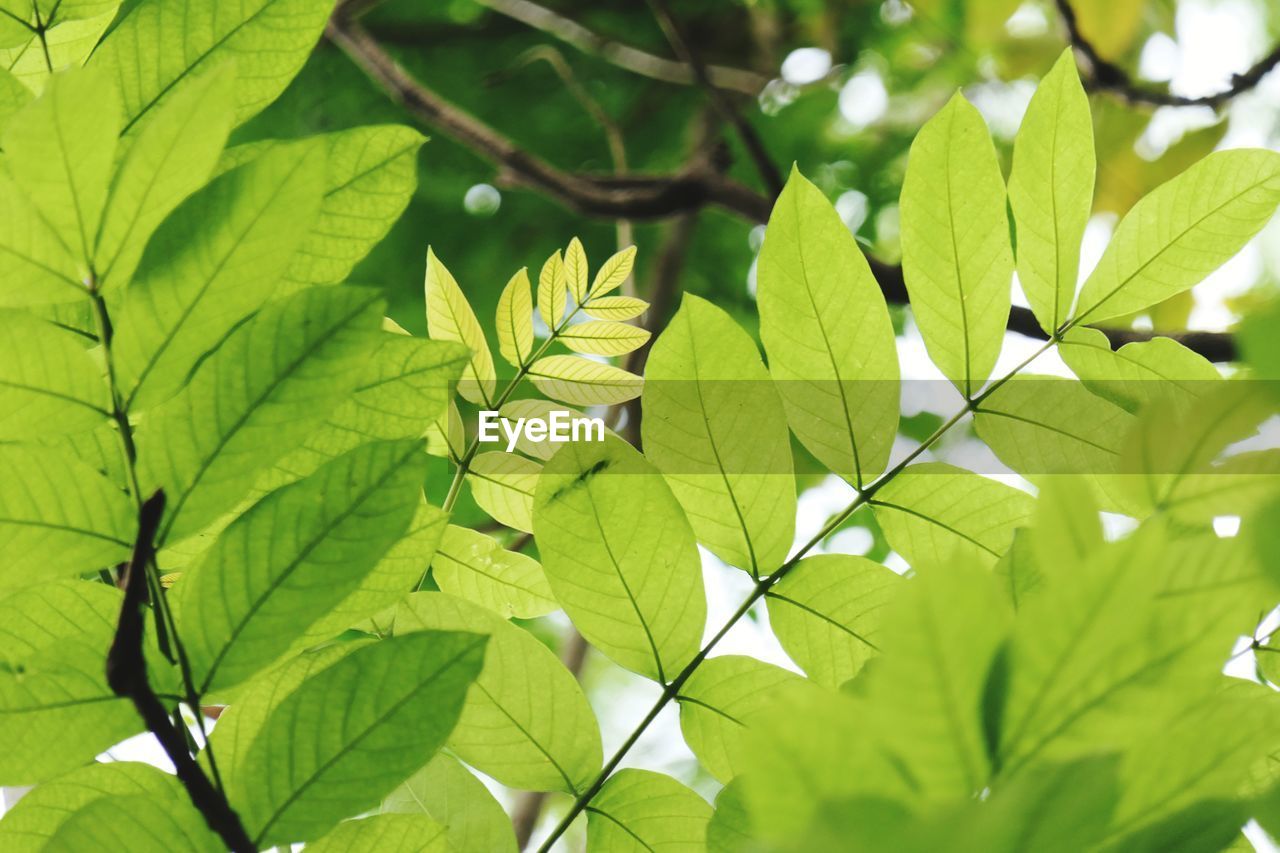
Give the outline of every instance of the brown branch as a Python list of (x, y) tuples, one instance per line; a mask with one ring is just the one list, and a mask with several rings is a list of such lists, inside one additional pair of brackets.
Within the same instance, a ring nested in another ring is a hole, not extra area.
[[(375, 40), (354, 22), (332, 19), (327, 36), (394, 99), (425, 124), (458, 142), (500, 169), (500, 182), (537, 191), (567, 208), (587, 216), (636, 220), (666, 218), (714, 205), (754, 223), (767, 222), (774, 199), (721, 175), (713, 166), (701, 160), (675, 174), (609, 176), (567, 172), (522, 149), (493, 128), (436, 94), (404, 71)], [(1168, 335), (1212, 361), (1231, 361), (1238, 355), (1233, 337), (1228, 333), (1190, 332)], [(871, 270), (889, 303), (908, 304), (901, 268), (868, 257)], [(1047, 338), (1028, 309), (1014, 307), (1007, 326), (1012, 331), (1042, 340)], [(1156, 334), (1132, 330), (1103, 329), (1114, 346), (1153, 338)]]
[(115, 635), (106, 660), (106, 679), (115, 695), (130, 700), (173, 764), (178, 778), (211, 829), (236, 853), (252, 853), (257, 849), (224, 794), (213, 785), (188, 750), (185, 734), (174, 725), (164, 706), (149, 684), (143, 644), (144, 610), (148, 597), (147, 567), (154, 557), (154, 539), (164, 510), (165, 500), (163, 492), (159, 490), (143, 504), (139, 512), (138, 532), (130, 560), (124, 568), (121, 581), (124, 591), (124, 599)]
[(1183, 96), (1139, 86), (1124, 69), (1100, 55), (1095, 47), (1080, 31), (1078, 19), (1068, 0), (1056, 0), (1058, 11), (1067, 29), (1071, 45), (1089, 63), (1089, 76), (1085, 81), (1086, 87), (1092, 91), (1112, 92), (1131, 104), (1180, 107), (1199, 106), (1219, 108), (1237, 96), (1256, 87), (1264, 76), (1280, 65), (1280, 44), (1246, 71), (1233, 75), (1229, 85), (1216, 93), (1193, 97)]

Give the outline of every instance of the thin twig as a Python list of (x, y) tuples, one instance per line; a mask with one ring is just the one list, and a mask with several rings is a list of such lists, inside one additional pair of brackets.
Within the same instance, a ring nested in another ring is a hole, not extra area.
[(164, 492), (158, 491), (143, 503), (139, 512), (138, 532), (131, 557), (123, 572), (124, 599), (115, 635), (106, 661), (106, 679), (114, 694), (131, 701), (147, 727), (155, 736), (173, 764), (178, 778), (211, 829), (236, 853), (252, 853), (256, 848), (229, 802), (205, 775), (189, 751), (183, 732), (174, 725), (164, 706), (149, 684), (143, 644), (144, 609), (149, 596), (148, 565), (154, 556), (154, 540), (164, 508)]
[(1276, 45), (1271, 51), (1246, 71), (1232, 76), (1229, 86), (1215, 93), (1193, 97), (1183, 96), (1139, 86), (1124, 69), (1100, 55), (1094, 45), (1081, 32), (1075, 11), (1067, 0), (1056, 0), (1059, 13), (1067, 29), (1070, 41), (1075, 50), (1087, 60), (1089, 76), (1085, 81), (1086, 87), (1093, 91), (1113, 92), (1129, 103), (1156, 106), (1190, 107), (1195, 106), (1219, 108), (1238, 96), (1256, 87), (1265, 76), (1280, 64), (1280, 45)]

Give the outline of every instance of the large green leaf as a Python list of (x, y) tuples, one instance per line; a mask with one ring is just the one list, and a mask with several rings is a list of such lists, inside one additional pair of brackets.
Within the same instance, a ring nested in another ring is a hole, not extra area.
[(654, 850), (693, 851), (705, 849), (707, 827), (712, 815), (712, 807), (693, 791), (666, 775), (645, 770), (623, 769), (610, 777), (588, 808), (587, 842), (590, 849), (635, 853)]
[(140, 123), (112, 180), (100, 229), (95, 235), (93, 260), (96, 273), (104, 288), (131, 279), (149, 238), (163, 220), (186, 198), (207, 182), (230, 130), (235, 82), (234, 69), (224, 65), (210, 69), (175, 93), (174, 97)]
[(1140, 311), (1192, 287), (1233, 256), (1270, 220), (1280, 201), (1280, 153), (1258, 149), (1237, 149), (1212, 153), (1138, 202), (1121, 222), (1099, 262), (1081, 290), (1074, 323), (1095, 323)]
[(642, 426), (643, 444), (648, 458), (660, 469), (688, 517), (697, 538), (722, 559), (757, 576), (773, 572), (785, 559), (794, 539), (795, 489), (789, 435), (781, 402), (752, 340), (727, 314), (701, 298), (686, 293), (680, 310), (652, 349), (646, 363)]
[(280, 457), (320, 423), (351, 390), (359, 378), (358, 364), (370, 354), (382, 306), (376, 291), (352, 288), (326, 288), (302, 292), (268, 307), (234, 333), (202, 366), (186, 390), (150, 415), (140, 433), (141, 478), (148, 488), (163, 487), (168, 497), (167, 520), (161, 538), (177, 538), (196, 531), (236, 504), (251, 487), (259, 469)]
[(496, 451), (477, 454), (472, 460), (467, 477), (476, 503), (499, 523), (520, 531), (532, 532), (532, 515), (534, 498), (541, 465), (516, 454)]
[(972, 397), (986, 381), (999, 356), (1009, 311), (1013, 262), (1009, 239), (1005, 188), (989, 133), (979, 112), (958, 93), (922, 129), (913, 142), (901, 196), (903, 271), (912, 309), (932, 360), (966, 397)]
[(256, 844), (261, 846), (316, 839), (341, 820), (377, 805), (383, 797), (418, 768), (440, 747), (458, 719), (467, 690), (481, 669), (485, 638), (471, 634), (420, 632), (365, 645), (309, 678), (274, 707), (227, 782), (228, 793)]
[(1066, 333), (1057, 348), (1063, 360), (1091, 392), (1131, 412), (1135, 412), (1155, 400), (1171, 397), (1196, 398), (1211, 390), (1221, 376), (1216, 367), (1198, 354), (1169, 338), (1157, 337), (1149, 341), (1128, 343), (1113, 351), (1106, 336), (1101, 331), (1079, 326)]
[(106, 385), (93, 359), (76, 336), (26, 312), (6, 311), (0, 313), (0, 406), (0, 441), (28, 440), (90, 430), (107, 421), (110, 406)]
[(86, 804), (67, 817), (49, 839), (46, 850), (76, 850), (99, 849), (142, 851), (162, 851), (181, 850), (193, 853), (217, 853), (225, 849), (225, 845), (208, 825), (202, 815), (188, 803), (178, 803), (174, 809), (159, 808), (152, 797), (140, 794), (102, 797)]
[(582, 792), (599, 769), (602, 759), (597, 723), (578, 682), (549, 649), (528, 632), (509, 623), (481, 607), (443, 593), (429, 592), (411, 595), (396, 609), (394, 625), (396, 636), (419, 630), (464, 631), (488, 636), (484, 666), (469, 694), (462, 714), (447, 743), (462, 760), (504, 784), (522, 790)]
[(752, 839), (750, 820), (751, 816), (743, 799), (741, 783), (729, 782), (716, 797), (714, 813), (707, 827), (707, 853), (735, 853), (744, 849), (749, 849)]
[(703, 663), (681, 687), (676, 697), (680, 705), (680, 726), (686, 742), (708, 772), (725, 783), (737, 773), (740, 766), (743, 734), (751, 724), (752, 716), (771, 701), (772, 691), (779, 685), (800, 678), (795, 673), (750, 657), (730, 655), (710, 659)]
[(1067, 48), (1040, 83), (1024, 115), (1016, 140), (1008, 191), (1017, 237), (1017, 270), (1021, 287), (1040, 325), (1051, 334), (1069, 317), (1076, 290), (1081, 242), (1091, 209), (1095, 170), (1093, 131), (1088, 99), (1079, 78), (1073, 49)]
[(566, 445), (548, 462), (539, 480), (533, 526), (547, 576), (556, 597), (585, 638), (620, 665), (666, 683), (697, 653), (706, 615), (700, 561), (691, 528), (662, 476), (638, 452), (621, 440), (607, 436), (605, 442)]
[(1015, 528), (1025, 522), (1035, 504), (1033, 498), (1021, 490), (944, 463), (921, 463), (907, 468), (875, 494), (871, 502), (876, 518), (893, 548), (903, 555), (912, 566), (926, 565), (943, 566), (953, 556), (959, 555), (988, 566), (993, 565), (1008, 548)]
[(391, 546), (404, 534), (418, 506), (427, 459), (419, 441), (370, 443), (334, 460), (308, 478), (272, 493), (229, 525), (202, 560), (179, 584), (174, 610), (193, 676), (201, 693), (238, 684), (284, 653), (308, 628), (355, 592)]
[(314, 853), (352, 853), (356, 851), (377, 851), (381, 853), (449, 853), (452, 849), (448, 840), (446, 827), (422, 814), (384, 814), (341, 823), (331, 832), (306, 847)]
[(846, 226), (820, 191), (795, 170), (773, 209), (757, 266), (757, 293), (761, 322), (760, 334), (792, 429), (803, 444), (832, 471), (860, 483), (871, 480), (885, 468), (895, 436), (898, 418), (899, 372), (893, 332), (883, 298), (864, 257)]
[(281, 149), (223, 175), (188, 200), (163, 224), (148, 245), (136, 275), (127, 290), (119, 316), (113, 354), (126, 401), (134, 411), (164, 401), (180, 388), (192, 371), (242, 319), (268, 300), (290, 255), (314, 220), (319, 202), (319, 187), (324, 165), (322, 150), (306, 143)]
[(481, 850), (496, 853), (515, 853), (516, 845), (512, 824), (506, 813), (483, 782), (451, 755), (442, 750), (422, 769), (388, 795), (381, 805), (381, 813), (396, 813), (425, 814), (444, 825), (447, 837), (454, 850)]
[(178, 94), (187, 80), (207, 67), (231, 58), (237, 67), (235, 123), (241, 124), (276, 98), (302, 66), (322, 32), (332, 8), (332, 0), (248, 0), (230, 5), (202, 0), (144, 0), (135, 4), (94, 56), (91, 64), (117, 76), (123, 95), (127, 131), (136, 125), (149, 111)]
[(786, 576), (766, 592), (771, 626), (784, 650), (813, 680), (831, 687), (837, 687), (854, 677), (878, 650), (882, 609), (898, 590), (900, 579), (893, 571), (877, 563), (857, 556), (833, 554), (811, 556), (796, 564)]
[(0, 588), (38, 582), (62, 574), (84, 573), (119, 563), (127, 558), (135, 530), (134, 514), (128, 498), (106, 477), (67, 454), (32, 447), (0, 446), (0, 540)]
[(462, 527), (450, 526), (446, 530), (431, 566), (433, 578), (443, 591), (487, 608), (503, 617), (532, 618), (549, 613), (559, 608), (542, 568), (536, 560), (518, 552), (505, 550), (496, 540), (485, 534)]
[(0, 289), (0, 307), (23, 306), (85, 301), (87, 292), (83, 284), (83, 265), (77, 263), (69, 253), (65, 244), (13, 180), (8, 162), (0, 159), (0, 276), (4, 282)]
[(29, 587), (0, 597), (0, 748), (0, 783), (7, 785), (31, 784), (53, 777), (93, 759), (95, 755), (142, 728), (141, 720), (129, 701), (117, 698), (106, 683), (105, 663), (123, 598), (117, 589), (98, 583), (67, 579)]

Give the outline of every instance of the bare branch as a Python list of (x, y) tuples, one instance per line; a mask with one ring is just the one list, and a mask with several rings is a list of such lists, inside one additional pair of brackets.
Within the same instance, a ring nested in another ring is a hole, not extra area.
[(1280, 44), (1246, 71), (1232, 76), (1230, 84), (1224, 89), (1212, 94), (1194, 97), (1183, 96), (1139, 86), (1123, 68), (1100, 56), (1094, 45), (1081, 33), (1076, 15), (1068, 0), (1056, 0), (1060, 15), (1067, 29), (1071, 45), (1089, 63), (1089, 76), (1085, 81), (1086, 87), (1092, 91), (1110, 92), (1133, 104), (1182, 107), (1197, 106), (1219, 108), (1237, 96), (1256, 87), (1264, 76), (1280, 65)]

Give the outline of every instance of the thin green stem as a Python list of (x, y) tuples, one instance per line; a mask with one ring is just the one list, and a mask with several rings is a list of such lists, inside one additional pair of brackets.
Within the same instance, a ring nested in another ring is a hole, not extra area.
[(539, 853), (546, 853), (585, 809), (626, 755), (660, 713), (716, 646), (773, 586), (789, 574), (812, 549), (833, 533), (876, 494), (971, 412), (976, 411), (978, 405), (1057, 342), (1060, 336), (1056, 335), (1007, 374), (993, 382), (979, 394), (967, 400), (964, 406), (900, 461), (860, 492), (851, 503), (835, 515), (803, 546), (772, 574), (758, 580), (745, 600), (716, 633), (664, 689), (656, 702), (573, 804), (539, 849)]

